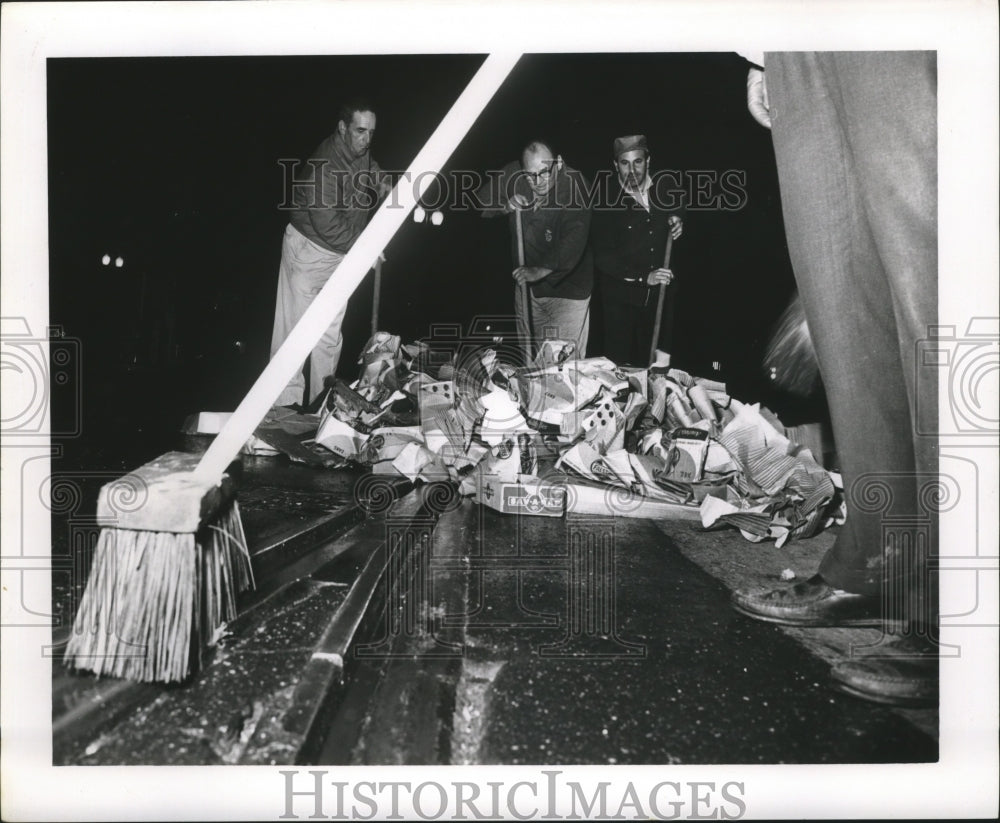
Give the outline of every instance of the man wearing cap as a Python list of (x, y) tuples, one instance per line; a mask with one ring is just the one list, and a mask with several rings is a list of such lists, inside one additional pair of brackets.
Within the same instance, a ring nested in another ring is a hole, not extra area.
[[(566, 165), (547, 143), (535, 139), (522, 152), (521, 163), (509, 162), (498, 176), (491, 175), (489, 181), (474, 194), (485, 217), (508, 215), (512, 245), (515, 315), (521, 340), (531, 340), (536, 348), (542, 339), (553, 338), (573, 341), (576, 346), (575, 357), (585, 357), (589, 330), (589, 315), (593, 278), (592, 256), (587, 242), (590, 223), (590, 211), (587, 199), (588, 184), (582, 174)], [(516, 218), (517, 211), (521, 213), (524, 263), (520, 266)], [(528, 300), (524, 301), (522, 283), (528, 286)]]
[(682, 206), (657, 196), (650, 173), (650, 156), (645, 135), (630, 135), (615, 139), (613, 147), (615, 177), (601, 194), (592, 214), (591, 241), (604, 314), (605, 354), (617, 364), (647, 366), (650, 352), (660, 284), (667, 284), (658, 347), (670, 351), (676, 285), (671, 271), (665, 267), (665, 254), (668, 237), (679, 238), (683, 229)]

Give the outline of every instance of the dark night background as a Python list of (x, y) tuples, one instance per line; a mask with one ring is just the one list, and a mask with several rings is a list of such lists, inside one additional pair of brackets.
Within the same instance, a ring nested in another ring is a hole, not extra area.
[[(404, 170), (483, 60), (480, 55), (367, 57), (71, 58), (48, 60), (50, 322), (81, 342), (79, 401), (54, 393), (53, 432), (79, 413), (84, 435), (73, 444), (84, 463), (90, 451), (119, 448), (134, 462), (161, 453), (190, 411), (234, 409), (266, 364), (283, 230), (281, 158), (303, 158), (335, 128), (337, 104), (358, 91), (372, 99), (379, 115), (373, 155), (385, 169)], [(611, 165), (611, 142), (616, 135), (643, 132), (649, 137), (653, 169), (746, 171), (747, 203), (739, 211), (690, 210), (671, 263), (680, 284), (673, 364), (697, 374), (725, 379), (734, 397), (765, 402), (791, 424), (817, 414), (767, 385), (759, 364), (771, 327), (794, 289), (784, 238), (770, 135), (752, 120), (745, 108), (746, 62), (734, 54), (525, 55), (453, 156), (446, 169), (498, 169), (535, 135), (550, 138), (568, 163), (590, 177)], [(386, 249), (380, 326), (409, 340), (427, 336), (433, 323), (468, 323), (475, 315), (511, 312), (512, 294), (506, 223), (452, 210), (440, 228), (407, 221)], [(371, 304), (371, 276), (351, 299), (339, 375), (353, 380), (357, 353), (367, 336)], [(600, 305), (595, 299), (590, 354), (602, 352)], [(101, 265), (104, 253), (125, 258), (123, 268)]]

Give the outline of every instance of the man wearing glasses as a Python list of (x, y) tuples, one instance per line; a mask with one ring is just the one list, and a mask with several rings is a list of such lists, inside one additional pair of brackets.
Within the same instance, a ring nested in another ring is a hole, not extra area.
[(668, 237), (679, 238), (683, 229), (681, 205), (662, 201), (652, 186), (647, 141), (645, 135), (631, 135), (614, 139), (614, 167), (617, 177), (594, 210), (591, 239), (604, 314), (605, 355), (620, 365), (648, 366), (658, 301), (657, 289), (663, 283), (666, 287), (658, 346), (670, 351), (676, 287), (672, 272), (666, 267), (665, 254)]
[[(515, 282), (515, 314), (519, 336), (537, 345), (547, 337), (575, 342), (575, 357), (585, 357), (589, 330), (589, 312), (593, 278), (592, 258), (588, 245), (590, 214), (586, 196), (587, 184), (582, 174), (566, 165), (547, 143), (534, 140), (523, 149), (521, 161), (507, 164), (499, 176), (494, 176), (475, 194), (486, 218), (508, 214), (513, 264), (512, 278)], [(518, 211), (521, 217), (524, 262), (521, 266), (516, 218)], [(527, 285), (527, 301), (524, 296), (521, 284)]]

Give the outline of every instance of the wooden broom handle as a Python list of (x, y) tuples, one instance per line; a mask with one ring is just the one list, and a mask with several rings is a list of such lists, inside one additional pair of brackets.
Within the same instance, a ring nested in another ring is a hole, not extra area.
[(339, 312), (346, 307), (349, 297), (375, 263), (377, 258), (476, 120), (519, 59), (518, 53), (492, 53), (487, 58), (418, 154), (400, 181), (418, 180), (419, 186), (397, 184), (394, 197), (387, 197), (338, 267), (336, 276), (328, 280), (209, 447), (194, 472), (197, 476), (213, 480), (220, 478), (254, 432), (284, 388)]
[(382, 259), (380, 254), (375, 263), (373, 291), (372, 317), (371, 319), (371, 337), (374, 337), (378, 331), (380, 295), (381, 287), (381, 273)]
[[(660, 283), (659, 288), (658, 299), (649, 358), (649, 365), (654, 364), (661, 324), (662, 314), (665, 296), (666, 283)], [(670, 260), (672, 251), (673, 236), (671, 227), (667, 240), (664, 258), (664, 268), (669, 269)]]
[[(526, 326), (528, 330), (528, 339), (522, 342), (527, 363), (531, 361), (532, 355), (532, 342), (531, 319), (528, 286), (526, 282), (520, 281), (518, 287), (526, 321)], [(515, 208), (516, 239), (517, 243), (518, 266), (522, 268), (525, 264), (525, 256), (522, 217), (521, 208)]]

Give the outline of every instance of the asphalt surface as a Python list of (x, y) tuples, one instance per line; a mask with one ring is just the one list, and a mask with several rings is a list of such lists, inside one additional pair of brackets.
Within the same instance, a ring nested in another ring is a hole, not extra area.
[[(72, 732), (57, 738), (53, 761), (62, 764), (221, 764), (245, 762), (315, 762), (327, 764), (510, 764), (847, 763), (928, 762), (937, 758), (936, 711), (900, 712), (833, 692), (826, 685), (828, 666), (859, 645), (878, 639), (871, 630), (791, 630), (748, 620), (729, 608), (729, 591), (737, 585), (778, 585), (781, 571), (810, 575), (833, 536), (829, 533), (784, 547), (748, 543), (735, 531), (703, 532), (694, 523), (627, 519), (518, 517), (421, 489), (434, 517), (425, 512), (389, 561), (361, 633), (345, 659), (343, 685), (316, 689), (315, 695), (335, 695), (335, 704), (315, 708), (320, 743), (305, 756), (301, 736), (283, 734), (290, 706), (313, 698), (295, 691), (325, 626), (335, 619), (371, 549), (360, 546), (320, 565), (308, 555), (317, 548), (301, 533), (325, 533), (357, 521), (361, 478), (349, 472), (322, 471), (272, 460), (247, 461), (240, 499), (256, 565), (268, 567), (257, 583), (263, 591), (242, 600), (241, 613), (203, 671), (181, 686), (143, 686), (137, 690), (54, 667), (54, 712)], [(105, 714), (86, 711), (104, 701)], [(380, 538), (389, 532), (361, 525)], [(91, 719), (74, 727), (78, 713)]]
[[(396, 653), (417, 655), (459, 623), (464, 649), (455, 662), (436, 661), (432, 684), (413, 685), (415, 658), (388, 661), (368, 708), (365, 728), (350, 763), (573, 764), (866, 763), (935, 761), (937, 740), (896, 712), (833, 692), (825, 686), (828, 664), (780, 628), (746, 619), (731, 611), (728, 587), (686, 558), (656, 524), (641, 520), (552, 519), (507, 517), (467, 502), (441, 519), (429, 563), (433, 580), (430, 608), (436, 619), (419, 631), (397, 632)], [(397, 707), (409, 703), (434, 704), (434, 710), (404, 712)], [(746, 552), (739, 536), (729, 532), (729, 551)], [(451, 722), (448, 744), (428, 745)], [(450, 722), (441, 720), (441, 705), (452, 706)]]

